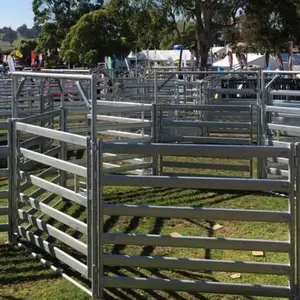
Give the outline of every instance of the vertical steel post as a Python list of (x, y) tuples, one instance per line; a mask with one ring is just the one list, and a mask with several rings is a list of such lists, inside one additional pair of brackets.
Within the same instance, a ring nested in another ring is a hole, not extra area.
[(90, 87), (91, 107), (91, 139), (92, 143), (96, 144), (97, 138), (97, 89), (97, 77), (94, 73), (93, 75), (91, 75)]
[(98, 223), (97, 206), (97, 187), (96, 168), (95, 163), (97, 154), (95, 144), (93, 141), (91, 144), (91, 164), (90, 168), (91, 174), (91, 188), (89, 192), (91, 195), (91, 220), (90, 218), (91, 236), (92, 238), (91, 243), (92, 251), (91, 249), (92, 257), (92, 290), (93, 296), (96, 300), (98, 297), (98, 286), (99, 270), (97, 269), (98, 265), (98, 254), (97, 252), (98, 238), (97, 221)]
[(296, 274), (296, 279), (297, 289), (296, 293), (298, 298), (297, 299), (300, 297), (300, 235), (300, 183), (300, 143), (296, 143), (296, 151), (295, 163), (296, 167), (295, 176), (296, 177), (295, 182), (296, 189), (295, 194), (295, 217), (296, 221), (295, 232), (294, 231), (296, 246), (295, 261), (296, 265), (293, 269), (293, 270)]
[[(265, 141), (264, 139), (264, 135), (265, 109), (264, 110), (265, 102), (265, 92), (264, 79), (264, 75), (265, 74), (261, 73), (257, 80), (258, 84), (257, 89), (258, 89), (257, 98), (258, 109), (257, 132), (257, 139), (258, 145), (264, 145)], [(265, 178), (265, 159), (263, 158), (257, 158), (257, 177), (260, 178)]]
[(98, 156), (97, 145), (93, 140), (91, 143), (91, 160), (90, 158), (91, 186), (90, 191), (91, 197), (90, 202), (91, 200), (91, 217), (90, 222), (91, 238), (91, 243), (92, 251), (91, 249), (92, 259), (92, 272), (91, 276), (92, 282), (92, 291), (94, 299), (99, 299), (100, 293), (99, 279), (100, 275), (99, 264), (99, 249), (98, 247), (99, 243), (99, 239), (98, 232), (99, 234), (98, 221), (99, 221), (98, 210), (99, 205), (98, 204), (99, 199), (97, 198), (98, 194), (98, 184), (97, 186), (99, 174), (97, 174), (98, 167), (97, 165), (98, 161), (97, 154)]
[[(9, 137), (8, 144), (10, 152), (9, 161), (9, 193), (8, 198), (9, 214), (8, 218), (9, 228), (8, 236), (9, 234), (9, 242), (13, 244), (17, 244), (15, 233), (17, 232), (17, 224), (18, 226), (17, 217), (17, 192), (18, 188), (17, 171), (17, 153), (16, 149), (17, 145), (17, 136), (14, 119), (10, 119), (8, 124), (9, 126), (8, 131)], [(12, 118), (17, 118), (18, 114), (18, 97), (17, 93), (18, 89), (18, 77), (12, 74), (12, 87), (11, 85), (12, 101), (11, 105), (12, 111)], [(22, 86), (19, 87), (22, 88)]]
[(11, 101), (12, 109), (12, 118), (17, 118), (18, 116), (18, 97), (17, 93), (18, 87), (18, 77), (16, 75), (12, 74), (12, 91), (11, 89), (12, 97), (12, 103)]
[(295, 294), (296, 280), (296, 272), (298, 271), (296, 265), (296, 244), (296, 217), (298, 217), (296, 210), (297, 208), (295, 198), (295, 177), (296, 155), (296, 151), (295, 144), (291, 143), (290, 145), (289, 166), (288, 164), (289, 178), (289, 212), (291, 216), (291, 220), (289, 224), (289, 240), (290, 244), (289, 257), (291, 269), (291, 272), (289, 280), (290, 282), (291, 295), (292, 295), (291, 299), (295, 299), (296, 293)]
[(104, 221), (104, 209), (103, 186), (103, 178), (104, 174), (103, 169), (103, 141), (99, 139), (96, 155), (97, 153), (97, 165), (96, 163), (97, 169), (97, 219), (98, 217), (97, 224), (98, 231), (97, 238), (98, 236), (97, 247), (97, 254), (98, 262), (97, 260), (98, 280), (98, 288), (97, 290), (99, 299), (104, 299), (103, 291), (104, 289), (103, 285), (104, 269), (103, 251), (104, 239), (103, 225)]
[[(158, 142), (157, 135), (157, 106), (156, 104), (152, 104), (152, 126), (151, 131), (152, 139), (152, 143), (156, 143)], [(158, 175), (159, 166), (158, 165), (159, 158), (158, 155), (153, 155), (152, 160), (152, 175)]]
[[(152, 108), (152, 142), (157, 144), (158, 140), (158, 130), (157, 126), (158, 118), (158, 83), (157, 72), (158, 71), (154, 70), (154, 102)], [(162, 163), (162, 157), (158, 155), (154, 155), (152, 159), (152, 165), (153, 163), (152, 171), (152, 175), (158, 175), (159, 168), (159, 164), (160, 160)]]
[(97, 83), (97, 79), (96, 75), (91, 75), (90, 85), (91, 107), (91, 151), (86, 155), (91, 155), (90, 162), (91, 183), (90, 188), (87, 192), (91, 194), (90, 202), (91, 200), (91, 215), (90, 224), (91, 236), (92, 240), (90, 245), (92, 249), (91, 251), (92, 267), (91, 282), (92, 280), (92, 292), (94, 299), (101, 299), (102, 295), (102, 288), (100, 282), (100, 278), (101, 266), (104, 262), (99, 259), (100, 252), (102, 252), (99, 248), (99, 203), (100, 199), (98, 199), (99, 191), (98, 182), (99, 178), (99, 174), (97, 173), (99, 169), (98, 163), (99, 163), (98, 155), (99, 155), (98, 149), (97, 138), (97, 95), (96, 91)]
[[(156, 116), (158, 119), (158, 141), (159, 143), (164, 142), (163, 139), (163, 111), (161, 103), (159, 106), (159, 112), (157, 109), (157, 116)], [(159, 174), (160, 176), (163, 172), (163, 156), (161, 155), (159, 155)]]
[(8, 125), (8, 144), (9, 154), (7, 162), (8, 164), (8, 241), (9, 243), (13, 243), (13, 220), (14, 222), (13, 215), (13, 208), (12, 204), (13, 198), (12, 192), (14, 188), (14, 184), (13, 177), (12, 168), (13, 164), (12, 163), (12, 159), (14, 159), (12, 155), (13, 143), (13, 129), (14, 131), (13, 124), (13, 120), (9, 118)]
[(8, 207), (8, 221), (9, 227), (8, 234), (9, 242), (13, 244), (17, 244), (15, 233), (17, 232), (17, 195), (18, 188), (17, 171), (17, 155), (16, 146), (17, 148), (15, 121), (14, 119), (10, 119), (8, 123), (8, 144), (10, 152), (8, 163), (9, 168), (9, 184)]
[(92, 232), (92, 204), (91, 191), (92, 185), (91, 180), (92, 172), (91, 151), (91, 144), (90, 137), (87, 137), (86, 144), (86, 159), (87, 173), (86, 186), (87, 208), (87, 242), (88, 252), (87, 257), (88, 275), (89, 279), (92, 279), (93, 262), (92, 255), (93, 255), (92, 246), (93, 239)]
[[(43, 114), (45, 111), (45, 103), (44, 90), (45, 78), (40, 80), (40, 85), (39, 89), (40, 97), (40, 114)], [(46, 141), (48, 141), (44, 138), (42, 138), (40, 144), (40, 153), (44, 153), (46, 150)], [(45, 126), (45, 122), (43, 121), (41, 121), (40, 124), (41, 127), (43, 127)]]
[[(254, 144), (253, 143), (253, 107), (255, 106), (251, 105), (250, 106), (250, 117), (249, 115), (250, 119), (250, 145)], [(250, 166), (250, 170), (249, 177), (252, 178), (253, 178), (253, 157), (250, 157), (250, 162), (249, 160)]]
[[(60, 131), (65, 132), (67, 131), (66, 125), (67, 119), (66, 121), (67, 112), (65, 108), (61, 106), (60, 111), (60, 117), (59, 121)], [(67, 161), (67, 144), (64, 142), (61, 141), (59, 142), (60, 146), (60, 159), (64, 161)], [(60, 183), (62, 187), (66, 187), (67, 183), (67, 173), (64, 171), (60, 170)]]
[(62, 107), (66, 106), (63, 104), (65, 104), (64, 93), (64, 79), (60, 79), (59, 81), (58, 79), (58, 83), (61, 95), (60, 98), (60, 106)]

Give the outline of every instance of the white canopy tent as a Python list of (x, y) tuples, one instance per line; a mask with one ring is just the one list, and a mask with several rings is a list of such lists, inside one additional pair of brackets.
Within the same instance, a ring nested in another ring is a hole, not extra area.
[[(180, 54), (180, 50), (143, 50), (135, 55), (132, 51), (127, 58), (130, 59), (136, 60), (136, 59), (140, 61), (144, 60), (156, 62), (166, 62), (170, 60), (170, 58), (174, 61), (179, 60)], [(182, 57), (183, 60), (191, 61), (192, 56), (190, 51), (188, 50), (183, 50)]]
[[(162, 62), (167, 63), (179, 61), (180, 55), (180, 50), (143, 50), (137, 53), (131, 52), (126, 59), (132, 60), (152, 62)], [(250, 69), (252, 65), (256, 69), (264, 69), (266, 62), (266, 58), (265, 54), (247, 53), (247, 60), (248, 66)], [(228, 56), (213, 63), (213, 67), (220, 67), (224, 69), (230, 68)], [(186, 62), (188, 66), (191, 62), (192, 56), (190, 50), (183, 50), (182, 57), (182, 63)], [(212, 47), (210, 53), (226, 54), (227, 50), (227, 47)], [(269, 65), (272, 70), (276, 70), (279, 66), (274, 56), (270, 55), (269, 61)], [(235, 54), (233, 54), (233, 70), (239, 70), (240, 66), (237, 59)], [(294, 66), (296, 69), (300, 62), (300, 54), (294, 54)], [(288, 54), (283, 53), (282, 56), (284, 64), (284, 68), (287, 69), (288, 59)], [(209, 65), (211, 61), (211, 57), (209, 57)]]
[[(252, 65), (257, 67), (261, 67), (263, 69), (265, 68), (266, 60), (266, 56), (264, 55), (252, 53), (248, 53), (247, 56), (247, 63), (249, 67)], [(225, 69), (230, 67), (229, 61), (228, 57), (225, 57), (225, 58), (213, 64), (214, 67), (220, 67)], [(275, 58), (274, 57), (270, 55), (269, 61), (269, 65), (272, 70), (278, 69), (278, 65)], [(233, 54), (233, 69), (238, 70), (236, 69), (240, 69), (239, 63), (237, 59), (235, 54)]]

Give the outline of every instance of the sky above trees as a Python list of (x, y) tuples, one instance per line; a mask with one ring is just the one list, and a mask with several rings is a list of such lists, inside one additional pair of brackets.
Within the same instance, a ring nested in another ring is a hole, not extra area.
[[(210, 48), (214, 45), (228, 43), (235, 47), (242, 43), (247, 46), (238, 51), (280, 52), (286, 51), (289, 40), (300, 45), (300, 0), (201, 0), (112, 0), (108, 1), (100, 0), (23, 0), (17, 3), (11, 0), (1, 12), (1, 16), (9, 17), (8, 21), (1, 19), (5, 26), (14, 28), (12, 22), (19, 22), (19, 27), (24, 23), (31, 29), (30, 22), (34, 21), (42, 30), (37, 41), (37, 51), (50, 57), (54, 62), (61, 58), (76, 63), (88, 65), (101, 60), (107, 55), (123, 56), (128, 54), (130, 50), (149, 49), (171, 49), (174, 44), (180, 44), (194, 52), (198, 65), (202, 68), (206, 67)], [(36, 38), (36, 34), (33, 35), (24, 28), (28, 34), (22, 34), (20, 30), (18, 35), (27, 38)], [(3, 32), (1, 38), (11, 43), (12, 37)], [(238, 17), (242, 6), (246, 18)], [(31, 13), (29, 24), (27, 18), (27, 12)]]
[(5, 27), (10, 27), (15, 30), (20, 26), (25, 23), (28, 27), (32, 27), (34, 22), (33, 19), (34, 19), (34, 15), (32, 9), (32, 0), (14, 0), (12, 1), (2, 1), (6, 3), (1, 2), (1, 9), (0, 28)]

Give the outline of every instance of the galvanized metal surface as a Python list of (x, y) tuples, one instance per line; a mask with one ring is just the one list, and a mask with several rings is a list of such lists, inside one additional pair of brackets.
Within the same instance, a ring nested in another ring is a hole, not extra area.
[[(256, 296), (293, 297), (300, 291), (299, 266), (299, 242), (296, 238), (299, 230), (298, 179), (295, 192), (294, 180), (299, 171), (299, 151), (295, 151), (295, 146), (287, 141), (277, 144), (271, 135), (260, 139), (267, 130), (279, 130), (293, 134), (298, 131), (295, 124), (287, 126), (274, 122), (265, 124), (264, 113), (275, 113), (277, 118), (286, 118), (296, 114), (289, 106), (281, 109), (260, 101), (260, 91), (258, 87), (226, 88), (218, 85), (222, 76), (216, 72), (172, 72), (154, 72), (155, 76), (143, 85), (129, 83), (117, 97), (113, 92), (114, 101), (109, 101), (96, 93), (97, 78), (93, 75), (78, 75), (42, 73), (35, 75), (16, 72), (13, 77), (53, 78), (58, 80), (61, 91), (65, 80), (85, 80), (90, 82), (87, 86), (81, 85), (79, 91), (88, 105), (84, 112), (92, 122), (84, 130), (91, 133), (91, 138), (69, 133), (64, 108), (59, 113), (51, 98), (48, 102), (40, 96), (40, 105), (35, 106), (36, 115), (10, 123), (10, 140), (16, 159), (10, 160), (9, 171), (12, 177), (10, 185), (9, 227), (4, 224), (2, 228), (10, 230), (10, 240), (16, 243), (15, 236), (22, 237), (54, 256), (91, 281), (92, 289), (87, 292), (97, 298), (102, 298), (104, 288), (156, 289)], [(103, 203), (103, 189), (104, 185), (121, 186), (152, 186), (250, 191), (279, 191), (289, 195), (289, 211), (225, 209), (210, 209), (190, 207), (167, 207), (107, 204)], [(216, 238), (187, 236), (179, 237), (145, 234), (103, 233), (103, 216), (140, 216), (145, 217), (237, 220), (243, 222), (257, 222), (284, 223), (289, 225), (289, 240), (283, 241), (256, 239)], [(238, 250), (258, 250), (287, 253), (290, 259), (288, 264), (241, 262), (236, 261), (184, 259), (169, 257), (149, 257), (103, 254), (104, 244), (145, 245), (172, 247), (207, 248)], [(104, 276), (104, 266), (127, 267), (143, 267), (175, 269), (285, 275), (289, 277), (290, 286), (284, 287), (264, 285), (203, 282), (169, 279), (128, 278)], [(220, 178), (183, 176), (162, 176), (161, 164), (165, 167), (232, 170), (248, 172), (250, 178), (231, 178), (225, 175)], [(160, 158), (164, 156), (175, 156), (216, 157), (236, 159), (248, 159), (248, 165), (200, 163), (175, 162)], [(57, 197), (74, 202), (87, 209), (87, 222), (82, 222), (60, 211), (49, 202)], [(30, 231), (32, 227), (21, 224), (24, 220), (83, 254), (88, 259), (85, 263)], [(33, 214), (33, 211), (39, 211), (86, 235), (87, 242), (83, 243)], [(24, 80), (17, 88), (18, 81), (13, 79), (13, 107), (11, 111), (16, 118), (21, 112), (20, 95), (25, 85)], [(253, 178), (252, 162), (249, 158), (262, 159), (260, 174), (265, 172), (282, 177)], [(208, 82), (192, 84), (176, 79), (176, 75), (205, 75), (214, 85)], [(219, 145), (198, 145), (166, 143), (162, 130), (166, 129), (169, 125), (174, 133), (168, 136), (172, 141), (218, 143)], [(66, 149), (87, 149), (87, 158), (68, 160)], [(36, 176), (27, 172), (33, 160), (48, 166), (47, 170)], [(77, 176), (86, 178), (87, 194), (77, 189)], [(181, 134), (182, 126), (196, 126), (197, 134)], [(38, 150), (27, 149), (42, 140), (32, 140), (32, 134), (45, 139)], [(66, 184), (66, 173), (76, 174), (72, 188)], [(117, 138), (109, 142), (96, 141), (99, 134)], [(29, 196), (25, 196), (22, 191), (32, 185), (39, 188)], [(54, 179), (50, 180), (45, 176), (53, 173), (53, 169), (61, 170)], [(59, 118), (60, 131), (56, 130), (52, 121), (54, 117)], [(51, 192), (43, 200), (37, 201), (43, 190)], [(263, 165), (267, 162), (283, 164), (286, 168)], [(52, 139), (60, 143), (58, 148), (49, 149)], [(248, 130), (247, 136), (238, 137), (240, 129)], [(250, 71), (248, 75), (260, 80), (260, 74)], [(29, 204), (32, 210), (25, 211), (20, 203)], [(60, 105), (66, 107), (65, 96), (62, 92)], [(30, 135), (30, 139), (19, 139), (22, 132)], [(213, 97), (219, 92), (226, 97), (218, 100)], [(124, 171), (129, 171), (139, 175), (120, 175)], [(179, 115), (182, 109), (194, 115)], [(77, 113), (81, 109), (74, 106), (72, 112)], [(0, 208), (0, 213), (7, 213), (7, 208)], [(243, 140), (248, 145), (239, 145), (239, 139)], [(49, 124), (50, 128), (43, 128), (41, 124)], [(80, 126), (76, 124), (73, 129), (78, 131)], [(234, 74), (244, 76), (245, 72)], [(256, 142), (262, 146), (251, 145)], [(278, 93), (269, 94), (278, 97)], [(60, 152), (59, 157), (52, 157)]]

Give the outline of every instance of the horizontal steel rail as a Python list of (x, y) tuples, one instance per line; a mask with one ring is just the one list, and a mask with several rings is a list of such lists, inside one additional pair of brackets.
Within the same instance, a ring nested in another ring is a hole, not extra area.
[(0, 206), (0, 216), (4, 216), (8, 215), (8, 207), (4, 206), (6, 207)]
[[(122, 131), (113, 130), (109, 130), (103, 131), (101, 130), (97, 133), (109, 136), (113, 136), (126, 138), (135, 139), (139, 138), (148, 140), (152, 140), (152, 136), (151, 138), (150, 135), (144, 134), (134, 133)], [(130, 142), (135, 142), (131, 140), (130, 140)]]
[[(146, 119), (144, 120), (143, 120), (139, 118), (133, 118), (121, 117), (113, 116), (101, 115), (97, 115), (97, 120), (104, 121), (118, 122), (123, 123), (139, 123), (143, 122), (146, 123), (150, 123), (151, 121)], [(89, 114), (88, 117), (90, 116)]]
[(20, 201), (24, 203), (29, 204), (32, 208), (40, 211), (44, 213), (58, 221), (59, 221), (72, 228), (82, 233), (87, 234), (87, 224), (74, 218), (71, 216), (58, 210), (43, 203), (33, 198), (21, 193), (20, 196)]
[(104, 233), (104, 243), (107, 244), (133, 245), (146, 246), (174, 247), (187, 248), (221, 249), (234, 250), (253, 251), (251, 250), (274, 252), (289, 252), (291, 246), (289, 242), (281, 241), (265, 240), (243, 239), (223, 238), (188, 236), (183, 236), (177, 237), (148, 234), (118, 233)]
[(61, 116), (60, 115), (60, 110), (55, 110), (57, 111), (52, 111), (40, 114), (36, 116), (32, 116), (24, 118), (21, 119), (20, 122), (25, 123), (34, 123), (47, 120)]
[(132, 160), (136, 160), (140, 158), (144, 158), (148, 156), (143, 155), (129, 154), (122, 154), (118, 155), (116, 154), (106, 153), (104, 154), (103, 155), (103, 162), (106, 163), (110, 162), (119, 161), (124, 160), (122, 161)]
[(86, 197), (83, 196), (69, 189), (55, 184), (48, 181), (44, 179), (42, 179), (34, 175), (29, 175), (24, 172), (20, 172), (20, 177), (25, 181), (27, 181), (34, 185), (38, 186), (40, 188), (55, 194), (85, 207), (87, 207), (87, 202)]
[(65, 73), (58, 74), (52, 73), (32, 72), (12, 72), (12, 76), (15, 77), (17, 76), (22, 78), (22, 77), (41, 78), (50, 78), (61, 79), (80, 80), (91, 80), (93, 77), (93, 75), (89, 75), (73, 74), (63, 74)]
[(298, 126), (294, 126), (282, 124), (278, 124), (268, 123), (267, 125), (269, 130), (275, 130), (284, 133), (292, 135), (300, 136), (300, 127)]
[(279, 168), (273, 167), (266, 167), (266, 171), (270, 174), (274, 175), (278, 175), (288, 177), (289, 175), (289, 171), (287, 170), (283, 170)]
[(84, 177), (87, 177), (87, 169), (84, 167), (64, 161), (61, 160), (47, 155), (42, 154), (29, 150), (22, 148), (20, 148), (20, 152), (25, 158), (30, 159), (36, 162), (62, 170), (68, 172)]
[(42, 72), (57, 73), (88, 73), (88, 75), (91, 71), (88, 69), (41, 69)]
[(198, 127), (219, 128), (241, 128), (250, 129), (251, 127), (251, 123), (249, 122), (223, 122), (205, 121), (201, 121), (193, 120), (195, 121), (179, 120), (168, 120), (166, 119), (162, 121), (162, 126), (167, 127), (172, 127), (176, 128), (187, 127), (187, 128), (192, 127)]
[(131, 102), (124, 102), (112, 101), (98, 100), (97, 103), (98, 106), (118, 107), (129, 107), (133, 106), (135, 107), (140, 106), (141, 110), (144, 108), (145, 110), (149, 110), (147, 109), (152, 108), (152, 104)]
[(300, 108), (290, 107), (274, 106), (266, 106), (265, 108), (266, 112), (274, 112), (284, 114), (282, 113), (287, 113), (292, 115), (295, 114), (300, 114)]
[[(135, 104), (127, 106), (100, 106), (100, 104), (97, 108), (97, 113), (120, 113), (120, 110), (122, 113), (129, 112), (148, 112), (152, 111), (152, 105), (143, 106), (139, 106)], [(90, 118), (91, 116), (90, 114), (86, 115)], [(113, 101), (112, 103), (114, 103)]]
[(213, 89), (208, 89), (208, 91), (216, 93), (225, 94), (254, 94), (254, 95), (258, 93), (258, 90), (252, 89), (232, 89), (228, 88), (224, 89), (218, 88), (211, 88)]
[(115, 255), (112, 254), (108, 255), (104, 255), (104, 265), (114, 267), (112, 266), (121, 267), (134, 267), (154, 269), (164, 269), (193, 270), (210, 271), (233, 272), (260, 274), (289, 275), (291, 268), (288, 264), (264, 263), (237, 261), (212, 260), (184, 258), (162, 257), (145, 256), (123, 255)]
[(235, 111), (242, 112), (249, 112), (251, 108), (251, 106), (243, 105), (235, 106), (237, 105), (210, 105), (212, 104), (205, 105), (189, 104), (191, 105), (183, 104), (168, 104), (164, 105), (159, 105), (159, 109), (166, 110), (166, 111), (173, 110), (188, 110), (192, 111), (196, 110), (207, 111), (218, 112), (216, 111), (225, 112), (237, 112)]
[[(172, 74), (177, 75), (202, 75), (200, 74), (206, 75), (204, 74), (211, 75), (215, 75), (221, 77), (222, 77), (225, 75), (232, 75), (233, 72), (231, 71), (224, 71), (220, 72), (216, 71), (190, 71), (192, 70), (186, 71), (179, 71), (181, 70), (175, 71), (163, 71), (159, 70), (155, 72), (158, 75), (168, 75)], [(259, 72), (257, 71), (250, 71), (246, 70), (248, 71), (234, 71), (234, 74), (239, 75), (248, 75), (246, 74), (253, 75), (259, 75)], [(295, 74), (298, 74), (300, 72), (295, 72)]]
[(44, 251), (53, 256), (57, 259), (61, 261), (68, 266), (79, 273), (86, 278), (88, 278), (88, 273), (87, 266), (68, 254), (57, 247), (46, 241), (40, 237), (27, 230), (23, 227), (22, 226), (18, 226), (18, 233), (20, 236)]
[[(97, 126), (97, 130), (102, 132), (108, 130), (120, 130), (124, 129), (128, 130), (133, 129), (137, 129), (135, 130), (142, 129), (151, 128), (152, 126), (152, 124), (145, 122), (135, 123), (131, 123), (128, 122), (124, 123), (106, 124), (100, 124)], [(76, 126), (75, 128), (73, 127), (76, 131)]]
[(152, 163), (142, 163), (138, 164), (132, 164), (124, 166), (114, 165), (110, 165), (104, 164), (104, 170), (103, 172), (104, 174), (117, 173), (125, 172), (134, 170), (139, 169), (144, 170), (142, 169), (147, 169), (152, 167)]
[(289, 96), (298, 97), (300, 96), (300, 91), (294, 90), (272, 90), (269, 92), (271, 96), (284, 96), (291, 97)]
[(232, 178), (222, 177), (218, 178), (208, 177), (199, 177), (177, 176), (170, 177), (168, 176), (134, 176), (126, 175), (128, 176), (114, 175), (105, 175), (103, 179), (103, 184), (110, 186), (136, 186), (159, 187), (177, 188), (200, 189), (225, 190), (261, 191), (269, 191), (288, 192), (290, 183), (286, 180), (256, 179)]
[(0, 192), (0, 198), (1, 200), (6, 199), (8, 199), (8, 194), (9, 196), (8, 190), (3, 190), (1, 191)]
[(87, 255), (87, 245), (84, 243), (73, 237), (67, 233), (64, 232), (51, 225), (50, 225), (36, 217), (30, 214), (23, 210), (19, 209), (18, 211), (19, 219), (25, 221), (26, 221), (30, 224), (35, 226), (40, 230), (50, 236), (62, 242), (68, 246), (81, 253), (85, 255)]
[(169, 135), (162, 135), (161, 138), (161, 142), (167, 143), (174, 142), (183, 142), (190, 143), (190, 142), (198, 144), (209, 144), (236, 145), (250, 145), (251, 143), (250, 138), (234, 138), (230, 137), (226, 138), (222, 137), (213, 137), (211, 136), (207, 137), (191, 136), (173, 135), (175, 136)]
[(190, 168), (195, 169), (199, 168), (203, 169), (222, 170), (238, 171), (242, 172), (246, 172), (250, 171), (250, 166), (248, 165), (238, 165), (220, 164), (198, 163), (179, 161), (172, 161), (164, 160), (163, 165), (165, 166), (163, 167), (176, 168)]
[(103, 279), (104, 288), (115, 288), (138, 289), (145, 289), (179, 291), (184, 291), (219, 294), (225, 294), (242, 295), (253, 296), (284, 297), (288, 298), (291, 294), (290, 288), (281, 286), (241, 284), (225, 283), (201, 281), (180, 280), (158, 279), (137, 278), (127, 277), (105, 277)]
[(130, 216), (147, 217), (168, 218), (191, 219), (208, 219), (234, 221), (261, 222), (262, 219), (267, 222), (284, 223), (289, 223), (291, 219), (291, 215), (287, 212), (281, 211), (248, 210), (232, 209), (206, 208), (183, 207), (165, 206), (140, 205), (104, 204), (104, 214), (111, 216)]
[(132, 153), (150, 155), (182, 156), (205, 157), (241, 158), (258, 157), (283, 157), (288, 158), (290, 154), (290, 150), (286, 148), (267, 146), (249, 146), (233, 145), (229, 146), (225, 145), (182, 145), (178, 144), (144, 143), (136, 143), (108, 142), (104, 142), (104, 152), (119, 154)]
[(23, 249), (29, 253), (36, 259), (49, 268), (61, 276), (72, 284), (80, 289), (84, 292), (91, 297), (93, 296), (91, 291), (83, 286), (77, 281), (68, 275), (60, 268), (55, 267), (52, 262), (48, 261), (43, 258), (41, 254), (36, 253), (27, 247), (23, 244), (22, 243), (18, 243), (18, 247), (19, 247)]
[(19, 132), (20, 131), (44, 137), (49, 138), (68, 143), (74, 144), (80, 146), (86, 146), (86, 142), (87, 138), (86, 137), (73, 134), (65, 132), (55, 130), (47, 128), (43, 128), (39, 126), (32, 125), (20, 122), (16, 122), (16, 128)]
[(7, 223), (4, 223), (0, 224), (0, 233), (4, 233), (3, 232), (5, 233), (8, 232), (9, 228), (9, 224)]

